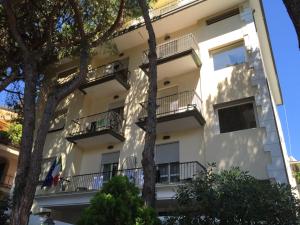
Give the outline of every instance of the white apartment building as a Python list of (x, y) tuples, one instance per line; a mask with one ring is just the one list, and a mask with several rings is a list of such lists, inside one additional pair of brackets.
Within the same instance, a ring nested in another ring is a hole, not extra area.
[[(215, 162), (218, 170), (239, 167), (260, 179), (295, 184), (292, 177), (280, 122), (276, 107), (283, 103), (261, 0), (190, 0), (162, 1), (150, 12), (157, 38), (158, 70), (158, 85), (157, 134), (155, 159), (159, 173), (157, 181), (157, 211), (162, 214), (170, 212), (174, 206), (174, 195), (177, 186), (186, 181), (190, 180), (210, 163)], [(44, 151), (44, 168), (41, 180), (45, 178), (51, 164), (56, 157), (62, 157), (63, 166), (62, 175), (64, 179), (55, 187), (42, 189), (38, 187), (35, 200), (34, 214), (40, 208), (50, 210), (54, 219), (74, 224), (93, 195), (113, 176), (117, 174), (125, 175), (140, 188), (143, 183), (143, 173), (141, 167), (142, 152), (144, 147), (144, 130), (147, 103), (147, 33), (142, 19), (136, 19), (126, 28), (116, 34), (112, 41), (118, 53), (111, 54), (101, 51), (92, 58), (88, 82), (66, 99), (59, 109), (48, 135)], [(77, 72), (78, 63), (66, 61), (57, 67), (56, 75)]]

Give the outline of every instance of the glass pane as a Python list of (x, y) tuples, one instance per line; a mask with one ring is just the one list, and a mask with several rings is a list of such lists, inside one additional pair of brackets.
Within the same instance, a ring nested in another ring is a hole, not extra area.
[(106, 182), (110, 180), (111, 170), (111, 164), (104, 164), (102, 168), (103, 177), (103, 181)]
[(116, 176), (118, 172), (118, 163), (114, 163), (113, 165), (112, 163), (112, 176)]
[(234, 65), (240, 64), (245, 62), (246, 60), (246, 54), (245, 47), (243, 46), (239, 46), (237, 47), (236, 47), (219, 52), (213, 54), (214, 68), (214, 70), (218, 70), (224, 68)]
[(180, 180), (179, 171), (180, 171), (179, 168), (179, 163), (171, 163), (170, 166), (170, 181), (173, 182), (178, 182)]
[(218, 111), (220, 128), (220, 132), (222, 133), (240, 130), (252, 128), (256, 128), (256, 122), (255, 115), (252, 103), (248, 103), (246, 104), (241, 105), (220, 109)]
[(164, 183), (168, 182), (169, 179), (168, 164), (160, 164), (162, 165), (158, 165), (157, 178), (157, 182), (160, 183)]

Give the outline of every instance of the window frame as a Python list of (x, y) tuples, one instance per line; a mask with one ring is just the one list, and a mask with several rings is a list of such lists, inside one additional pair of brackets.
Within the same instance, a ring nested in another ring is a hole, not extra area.
[[(245, 45), (245, 41), (243, 40), (244, 39), (240, 40), (225, 44), (225, 45), (220, 46), (213, 49), (209, 50), (209, 54), (212, 62), (213, 70), (214, 72), (218, 71), (235, 66), (241, 65), (247, 63), (249, 60), (248, 53), (247, 49)], [(217, 54), (225, 52), (239, 47), (243, 47), (244, 48), (245, 56), (245, 61), (240, 63), (234, 64), (217, 69), (215, 68), (214, 55)]]
[[(244, 130), (255, 129), (260, 127), (258, 115), (256, 102), (253, 96), (249, 98), (241, 99), (240, 100), (236, 100), (229, 102), (222, 103), (214, 105), (214, 109), (218, 125), (219, 130), (219, 134), (224, 134), (234, 132), (238, 132)], [(253, 107), (254, 117), (255, 117), (256, 127), (250, 128), (241, 129), (233, 131), (221, 132), (220, 120), (219, 115), (219, 110), (227, 108), (230, 108), (242, 105), (250, 104), (248, 103), (251, 103)]]

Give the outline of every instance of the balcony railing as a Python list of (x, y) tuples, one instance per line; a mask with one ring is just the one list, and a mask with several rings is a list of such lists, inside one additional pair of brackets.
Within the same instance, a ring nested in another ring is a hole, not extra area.
[[(79, 175), (61, 178), (59, 183), (57, 186), (46, 189), (37, 189), (37, 195), (54, 194), (60, 193), (79, 192), (96, 191), (100, 190), (105, 183), (109, 181), (112, 177), (117, 175), (124, 176), (128, 177), (129, 181), (133, 183), (138, 187), (142, 187), (144, 182), (144, 176), (142, 168), (132, 168), (134, 169), (129, 169), (96, 173), (81, 175)], [(177, 163), (178, 167), (179, 168), (172, 173), (158, 173), (157, 184), (170, 184), (183, 183), (194, 179), (197, 175), (205, 170), (205, 167), (198, 162), (186, 162), (182, 163)], [(175, 180), (174, 177), (178, 177)], [(156, 166), (159, 168), (159, 165)]]
[(0, 180), (0, 187), (10, 189), (12, 187), (14, 180), (14, 176), (8, 175), (6, 176), (4, 176), (2, 180), (1, 182)]
[[(157, 118), (168, 115), (180, 113), (188, 111), (197, 109), (200, 113), (201, 111), (202, 105), (202, 101), (195, 91), (186, 91), (184, 92), (183, 92), (164, 97), (158, 98), (157, 99), (157, 107), (156, 114)], [(147, 117), (147, 112), (148, 102), (142, 102), (144, 103), (140, 103), (142, 107), (142, 110), (140, 114), (139, 119), (142, 120)]]
[(115, 61), (115, 62), (105, 65), (95, 68), (90, 70), (87, 76), (87, 82), (90, 83), (94, 82), (113, 75), (116, 75), (116, 78), (120, 80), (123, 83), (127, 85), (129, 85), (128, 82), (128, 68), (120, 61)]
[(118, 113), (114, 111), (106, 111), (108, 112), (104, 112), (77, 119), (77, 120), (72, 121), (77, 125), (75, 125), (76, 127), (73, 132), (70, 133), (70, 137), (73, 137), (79, 135), (92, 133), (100, 131), (109, 129), (116, 132), (117, 133), (122, 134), (122, 125), (123, 121), (122, 116)]
[[(153, 20), (157, 19), (168, 14), (172, 13), (181, 9), (197, 3), (200, 2), (205, 1), (203, 0), (175, 0), (171, 2), (170, 2), (167, 4), (162, 6), (162, 7), (150, 9), (149, 12), (150, 18)], [(132, 27), (137, 26), (143, 23), (144, 21), (143, 17), (139, 17), (128, 22), (126, 25)]]
[[(179, 37), (175, 39), (165, 42), (159, 45), (157, 45), (156, 51), (158, 60), (166, 58), (170, 56), (178, 54), (186, 51), (192, 49), (198, 54), (199, 52), (199, 48), (194, 36), (192, 33)], [(145, 64), (149, 63), (148, 56), (148, 54), (149, 50), (145, 50), (143, 56), (143, 64)]]

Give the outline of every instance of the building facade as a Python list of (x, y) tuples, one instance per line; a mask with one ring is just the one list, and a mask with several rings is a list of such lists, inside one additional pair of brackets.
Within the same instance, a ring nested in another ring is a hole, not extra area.
[[(162, 214), (171, 211), (176, 187), (182, 182), (190, 180), (210, 163), (215, 163), (218, 170), (239, 167), (259, 179), (268, 180), (295, 185), (290, 168), (282, 131), (276, 107), (282, 103), (282, 98), (266, 25), (261, 1), (257, 0), (179, 0), (175, 1), (159, 1), (157, 7), (150, 11), (157, 38), (158, 70), (158, 83), (157, 136), (155, 154), (158, 174), (157, 185), (157, 211)], [(142, 19), (137, 18), (127, 27), (116, 34), (112, 41), (117, 50), (116, 54), (108, 54), (101, 51), (92, 58), (88, 82), (70, 96), (60, 105), (48, 134), (44, 151), (43, 172), (40, 179), (44, 179), (54, 159), (58, 157), (62, 157), (62, 181), (56, 186), (37, 190), (33, 212), (37, 213), (40, 208), (50, 211), (55, 219), (69, 223), (75, 223), (83, 209), (89, 204), (89, 200), (101, 186), (116, 174), (125, 175), (140, 188), (143, 183), (143, 173), (141, 168), (147, 102), (147, 74), (148, 70), (147, 47), (147, 33)], [(61, 73), (76, 73), (78, 66), (75, 62), (67, 62), (57, 67), (57, 76)]]
[(7, 132), (10, 126), (15, 120), (18, 114), (6, 108), (0, 108), (0, 164), (0, 199), (2, 194), (8, 195), (10, 192), (13, 185), (14, 180), (17, 168), (18, 157), (19, 155), (19, 150), (18, 146), (12, 144), (11, 140), (7, 136)]

